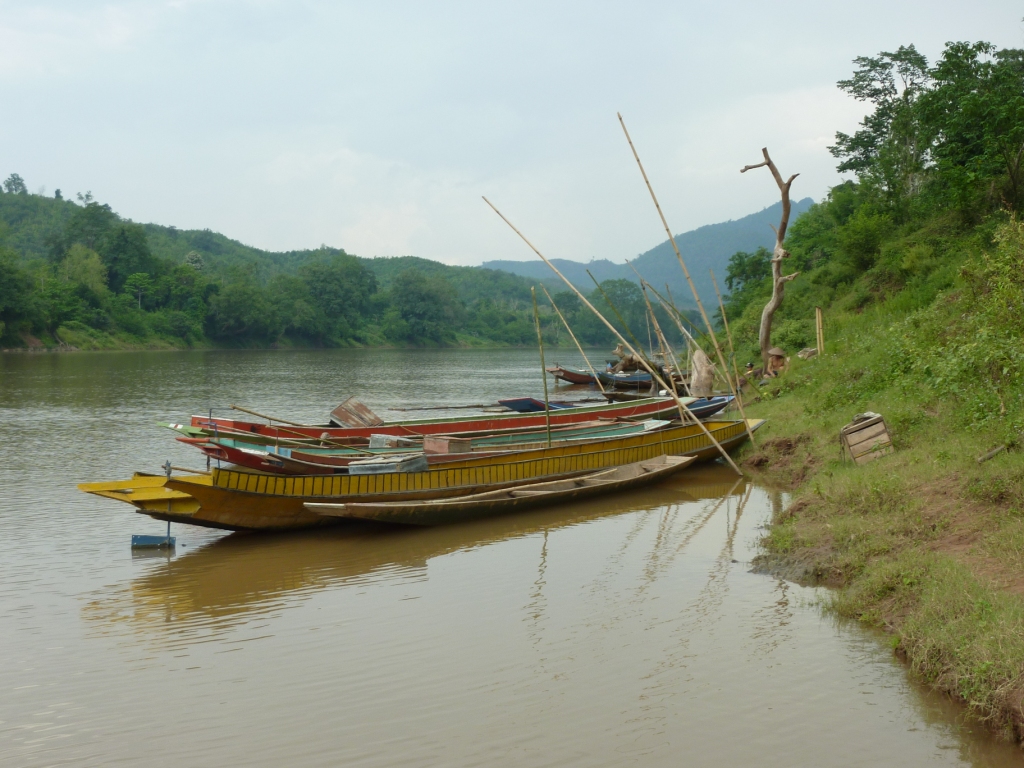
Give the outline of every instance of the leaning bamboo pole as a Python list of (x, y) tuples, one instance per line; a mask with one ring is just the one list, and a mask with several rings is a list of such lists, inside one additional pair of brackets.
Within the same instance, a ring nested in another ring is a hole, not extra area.
[(551, 448), (551, 434), (550, 407), (546, 368), (544, 356), (544, 349), (538, 308), (535, 291), (535, 287), (531, 286), (531, 293), (535, 323), (539, 346), (544, 394), (545, 415), (547, 438), (547, 446)]
[[(630, 352), (644, 363), (645, 367), (649, 365), (617, 330), (568, 279), (486, 198), (482, 198), (495, 212), (541, 259), (580, 299), (595, 315), (620, 341)], [(678, 396), (673, 396), (682, 419), (685, 423), (687, 414), (691, 420), (695, 421), (710, 441), (738, 474), (742, 476), (742, 472), (722, 446), (700, 420), (696, 418)], [(648, 369), (654, 379), (667, 391), (673, 391), (651, 365)]]
[(577, 339), (567, 321), (560, 311), (553, 299), (542, 283), (541, 288), (552, 307), (562, 322), (570, 336), (580, 352), (588, 368), (594, 377), (595, 380), (603, 395), (605, 390), (597, 373), (590, 362), (588, 357)]
[[(736, 398), (736, 390), (728, 373), (728, 367), (714, 331), (695, 286), (666, 220), (648, 177), (626, 127), (622, 116), (618, 113), (618, 118), (658, 213), (687, 281), (690, 287), (713, 344), (722, 367), (722, 371), (728, 383), (732, 394)], [(743, 413), (742, 405), (740, 404), (741, 415), (744, 419), (751, 442), (754, 442), (753, 433)]]
[[(650, 318), (653, 323), (656, 335), (663, 352), (663, 358), (667, 355), (666, 364), (670, 358), (675, 371), (680, 371), (679, 363), (673, 351), (665, 338), (661, 328), (642, 283), (641, 289)], [(674, 396), (678, 398), (678, 390), (676, 386), (674, 375), (669, 371), (668, 381)]]
[(736, 358), (734, 346), (722, 298), (713, 269), (709, 269), (710, 274), (718, 301), (724, 328), (726, 332), (737, 388), (738, 401), (742, 404), (742, 391), (739, 383), (740, 377), (736, 363)]

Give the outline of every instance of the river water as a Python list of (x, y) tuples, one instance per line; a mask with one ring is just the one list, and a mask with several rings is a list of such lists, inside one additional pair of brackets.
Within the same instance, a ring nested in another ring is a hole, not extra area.
[[(827, 618), (817, 607), (818, 592), (748, 571), (763, 525), (786, 499), (712, 464), (643, 492), (448, 528), (246, 535), (175, 526), (178, 546), (173, 555), (133, 556), (130, 534), (161, 533), (165, 527), (124, 505), (79, 493), (75, 483), (128, 477), (133, 470), (158, 471), (163, 461), (200, 468), (200, 455), (154, 424), (237, 403), (300, 421), (323, 422), (329, 409), (352, 393), (387, 418), (400, 406), (481, 403), (542, 392), (537, 356), (526, 350), (332, 351), (0, 355), (0, 766), (476, 766), (679, 766), (1020, 766), (1022, 753), (963, 723), (958, 708), (912, 681), (881, 636)], [(577, 364), (576, 356), (559, 351), (561, 363)]]

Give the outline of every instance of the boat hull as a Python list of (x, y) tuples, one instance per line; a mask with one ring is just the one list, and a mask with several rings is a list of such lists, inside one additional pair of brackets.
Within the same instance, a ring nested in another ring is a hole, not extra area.
[[(156, 519), (234, 530), (277, 530), (318, 526), (345, 521), (324, 518), (304, 508), (306, 502), (403, 501), (461, 496), (509, 487), (527, 482), (561, 479), (667, 455), (693, 456), (698, 462), (718, 458), (719, 452), (697, 425), (686, 425), (625, 437), (592, 442), (572, 443), (492, 457), (470, 457), (422, 472), (373, 475), (341, 475), (289, 476), (222, 469), (213, 470), (212, 476), (186, 477), (175, 476), (164, 481), (163, 486), (193, 499), (197, 509), (180, 515), (146, 501), (137, 504), (128, 496), (119, 497)], [(705, 423), (726, 450), (732, 450), (747, 440), (747, 425), (742, 421)], [(747, 420), (751, 431), (760, 427), (764, 420)], [(96, 494), (102, 484), (90, 484), (93, 488), (82, 488)], [(110, 498), (119, 498), (117, 494), (97, 493)]]
[(569, 369), (559, 366), (555, 366), (546, 370), (556, 378), (572, 384), (581, 384), (592, 385), (596, 383), (594, 375), (589, 372)]
[(528, 484), (503, 490), (470, 495), (459, 499), (430, 500), (421, 502), (324, 504), (320, 503), (305, 503), (307, 509), (321, 516), (416, 526), (431, 526), (458, 523), (555, 504), (570, 503), (654, 484), (680, 471), (696, 460), (693, 456), (665, 456), (570, 479)]

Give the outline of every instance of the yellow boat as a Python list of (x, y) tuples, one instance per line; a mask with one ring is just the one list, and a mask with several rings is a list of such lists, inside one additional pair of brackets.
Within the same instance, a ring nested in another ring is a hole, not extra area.
[[(698, 461), (714, 459), (720, 454), (698, 425), (685, 425), (642, 434), (582, 442), (454, 461), (421, 472), (355, 475), (290, 476), (215, 468), (210, 475), (168, 477), (138, 473), (130, 480), (79, 485), (85, 492), (133, 504), (138, 511), (156, 519), (231, 530), (278, 530), (340, 523), (342, 519), (322, 517), (304, 508), (306, 502), (334, 503), (404, 501), (461, 496), (514, 486), (531, 480), (548, 481), (642, 461), (665, 455), (689, 455)], [(746, 421), (711, 421), (704, 424), (726, 450), (735, 449), (747, 439), (747, 427), (755, 431), (765, 420), (754, 419)]]

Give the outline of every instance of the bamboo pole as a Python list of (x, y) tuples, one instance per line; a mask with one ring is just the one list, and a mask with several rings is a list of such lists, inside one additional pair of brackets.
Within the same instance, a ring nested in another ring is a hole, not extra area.
[[(714, 331), (695, 286), (666, 220), (656, 196), (623, 120), (622, 116), (618, 113), (618, 118), (637, 163), (663, 225), (692, 292), (713, 344), (722, 367), (722, 371), (729, 385), (730, 391), (739, 403), (735, 388), (728, 373), (728, 367)], [(743, 414), (742, 404), (740, 409), (743, 416), (747, 431), (752, 443), (754, 443), (753, 433)]]
[(544, 357), (544, 351), (538, 306), (535, 292), (535, 288), (531, 285), (531, 293), (535, 323), (539, 346), (544, 392), (545, 415), (547, 438), (547, 446), (551, 448), (551, 434), (550, 409), (546, 367)]
[(567, 331), (580, 352), (588, 368), (594, 377), (594, 379), (603, 394), (605, 389), (582, 347), (575, 336), (571, 328), (543, 284), (541, 284), (542, 290), (556, 313), (561, 320)]
[(817, 343), (818, 348), (817, 352), (819, 357), (824, 354), (823, 318), (822, 310), (820, 306), (815, 306), (815, 312)]
[[(642, 282), (641, 289), (650, 318), (653, 322), (656, 334), (663, 351), (663, 356), (668, 355), (676, 371), (680, 370), (679, 364), (673, 351), (667, 342), (661, 329)], [(678, 399), (678, 390), (676, 386), (675, 379), (670, 370), (668, 378), (669, 383), (674, 396)], [(665, 359), (666, 365), (669, 360)]]
[[(509, 227), (547, 264), (596, 316), (623, 344), (632, 354), (643, 360), (624, 337), (615, 328), (567, 278), (486, 198), (482, 198)], [(685, 421), (687, 413), (690, 419), (696, 422), (703, 432), (735, 471), (742, 477), (743, 473), (721, 445), (700, 420), (696, 418), (678, 396), (674, 396), (682, 420)], [(668, 391), (673, 391), (651, 366), (649, 370), (653, 378)]]
[(726, 331), (733, 368), (737, 385), (737, 391), (739, 402), (742, 406), (742, 394), (741, 387), (739, 383), (740, 375), (736, 363), (736, 358), (734, 346), (722, 298), (713, 269), (709, 269), (710, 274), (718, 301), (725, 331)]

